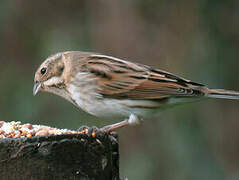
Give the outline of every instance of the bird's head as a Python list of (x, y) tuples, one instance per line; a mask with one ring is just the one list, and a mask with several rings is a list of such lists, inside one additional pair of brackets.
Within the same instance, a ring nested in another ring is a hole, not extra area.
[(51, 56), (44, 61), (37, 70), (35, 74), (34, 83), (33, 94), (35, 95), (41, 91), (51, 92), (52, 93), (60, 95), (59, 92), (62, 87), (63, 89), (64, 84), (64, 80), (63, 75), (64, 69), (65, 69), (63, 60), (64, 56), (63, 53), (58, 53), (56, 54)]

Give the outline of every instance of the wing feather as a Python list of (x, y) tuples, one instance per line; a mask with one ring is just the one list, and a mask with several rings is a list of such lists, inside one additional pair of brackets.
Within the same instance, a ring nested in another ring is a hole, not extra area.
[(81, 71), (90, 73), (91, 78), (95, 78), (97, 79), (95, 87), (98, 93), (104, 97), (113, 98), (143, 99), (162, 99), (172, 97), (198, 96), (202, 96), (205, 94), (200, 90), (204, 88), (202, 84), (199, 84), (179, 77), (164, 71), (158, 69), (154, 69), (148, 66), (143, 65), (129, 62), (119, 59), (108, 56), (94, 55), (90, 55), (85, 63), (81, 67)]

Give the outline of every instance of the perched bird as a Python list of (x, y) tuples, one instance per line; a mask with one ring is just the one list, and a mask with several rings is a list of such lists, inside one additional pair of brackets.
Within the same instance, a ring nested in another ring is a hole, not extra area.
[(141, 64), (135, 63), (109, 56), (93, 53), (77, 51), (67, 51), (58, 53), (47, 58), (39, 67), (35, 74), (33, 93), (35, 95), (41, 91), (49, 92), (61, 96), (83, 110), (93, 115), (100, 117), (127, 117), (127, 119), (118, 123), (103, 127), (102, 130), (107, 131), (111, 131), (124, 126), (138, 124), (141, 118), (151, 116), (160, 109), (179, 103), (192, 98), (199, 98), (206, 97), (232, 99), (239, 99), (239, 92), (220, 89), (210, 89), (203, 85), (177, 76), (168, 72)]

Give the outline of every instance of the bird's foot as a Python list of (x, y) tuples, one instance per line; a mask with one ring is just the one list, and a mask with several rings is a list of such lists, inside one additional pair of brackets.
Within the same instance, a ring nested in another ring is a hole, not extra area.
[(81, 134), (87, 134), (89, 136), (94, 137), (92, 138), (96, 137), (96, 134), (102, 131), (97, 127), (93, 126), (94, 127), (82, 126), (78, 129), (78, 132)]
[(131, 114), (128, 119), (125, 120), (117, 123), (105, 126), (101, 128), (100, 127), (100, 131), (106, 132), (110, 132), (126, 126), (131, 125), (133, 126), (136, 125), (140, 124), (140, 120), (136, 115), (132, 114)]
[(79, 128), (80, 133), (84, 133), (89, 135), (93, 137), (96, 137), (96, 133), (100, 133), (98, 132), (105, 133), (109, 133), (120, 128), (130, 125), (132, 125), (132, 126), (140, 124), (140, 120), (141, 121), (136, 115), (132, 114), (131, 114), (128, 119), (125, 120), (117, 123), (105, 126), (101, 128), (93, 127), (83, 126)]

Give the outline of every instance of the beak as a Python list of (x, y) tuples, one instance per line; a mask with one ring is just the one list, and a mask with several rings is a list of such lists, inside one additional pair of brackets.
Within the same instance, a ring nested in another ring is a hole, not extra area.
[(38, 82), (35, 82), (34, 85), (33, 90), (33, 94), (34, 96), (38, 93), (42, 86), (42, 83)]

